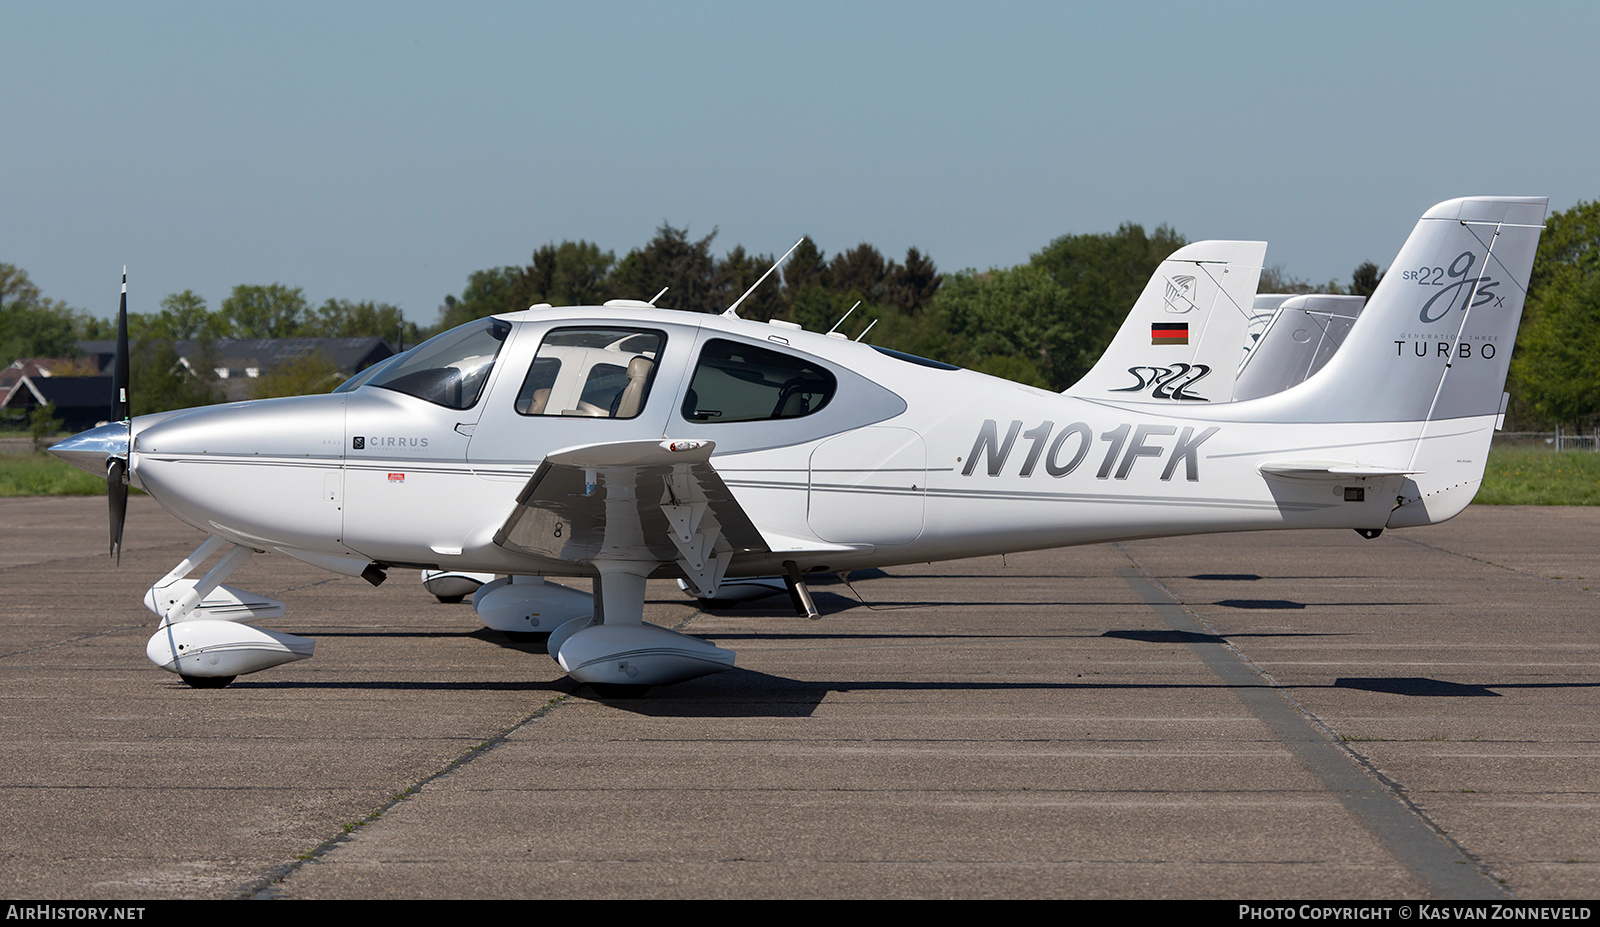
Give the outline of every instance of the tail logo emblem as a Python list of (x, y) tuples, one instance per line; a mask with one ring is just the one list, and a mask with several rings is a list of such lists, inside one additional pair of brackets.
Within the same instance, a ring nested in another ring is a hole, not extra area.
[[(1500, 282), (1487, 275), (1474, 277), (1467, 276), (1477, 264), (1475, 253), (1466, 250), (1456, 257), (1447, 268), (1437, 266), (1405, 271), (1404, 278), (1419, 285), (1441, 288), (1421, 308), (1418, 319), (1425, 324), (1438, 322), (1459, 305), (1463, 309), (1479, 307), (1489, 305), (1504, 307), (1506, 297), (1494, 292)], [(1436, 303), (1440, 303), (1439, 309), (1434, 308)]]
[(1167, 278), (1164, 299), (1165, 309), (1168, 313), (1181, 314), (1195, 310), (1197, 307), (1193, 299), (1196, 277), (1192, 275), (1177, 275)]
[(1111, 392), (1142, 392), (1149, 389), (1152, 399), (1207, 402), (1207, 398), (1187, 392), (1188, 388), (1193, 386), (1210, 373), (1212, 368), (1207, 365), (1178, 363), (1170, 366), (1132, 367), (1127, 370), (1137, 381), (1135, 385), (1117, 389)]

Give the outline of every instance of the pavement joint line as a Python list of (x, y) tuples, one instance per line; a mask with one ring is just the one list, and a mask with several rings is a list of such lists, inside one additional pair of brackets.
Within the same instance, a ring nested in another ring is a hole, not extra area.
[(150, 627), (153, 622), (142, 623), (105, 629), (93, 633), (55, 641), (24, 649), (0, 654), (0, 660), (54, 648), (110, 635), (118, 634)]
[(1560, 578), (1544, 576), (1504, 564), (1456, 551), (1416, 539), (1397, 535), (1396, 540), (1437, 551), (1452, 556), (1459, 557), (1501, 569), (1544, 582), (1562, 586), (1593, 595), (1600, 595), (1600, 589), (1591, 589)]
[(553, 697), (525, 718), (503, 729), (449, 761), (441, 768), (400, 791), (359, 820), (343, 824), (340, 833), (328, 838), (311, 850), (282, 865), (272, 868), (260, 878), (248, 884), (237, 897), (250, 900), (271, 900), (277, 897), (276, 888), (309, 862), (318, 861), (343, 845), (351, 843), (364, 827), (376, 822), (396, 806), (421, 792), (427, 786), (448, 776), (507, 742), (513, 733), (546, 716), (571, 699), (569, 692)]
[(1428, 817), (1405, 793), (1400, 784), (1377, 769), (1371, 761), (1343, 740), (1231, 641), (1144, 568), (1122, 544), (1113, 544), (1132, 564), (1116, 571), (1173, 630), (1207, 633), (1216, 637), (1232, 660), (1195, 642), (1185, 644), (1214, 672), (1236, 690), (1236, 695), (1279, 739), (1302, 766), (1319, 778), (1344, 808), (1436, 898), (1454, 900), (1519, 897), (1503, 880)]

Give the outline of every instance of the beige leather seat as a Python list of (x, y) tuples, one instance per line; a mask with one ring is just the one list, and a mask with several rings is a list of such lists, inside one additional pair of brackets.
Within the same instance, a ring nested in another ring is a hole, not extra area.
[(628, 383), (621, 393), (612, 417), (619, 418), (630, 418), (638, 415), (645, 397), (650, 375), (653, 368), (653, 362), (647, 357), (637, 356), (630, 361), (627, 368)]

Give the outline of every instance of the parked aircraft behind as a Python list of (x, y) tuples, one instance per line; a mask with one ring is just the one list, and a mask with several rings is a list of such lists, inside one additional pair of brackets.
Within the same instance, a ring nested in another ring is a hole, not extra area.
[(1267, 324), (1240, 364), (1234, 387), (1234, 400), (1252, 399), (1278, 392), (1303, 381), (1323, 367), (1339, 349), (1366, 302), (1365, 297), (1306, 294), (1277, 300)]
[[(111, 479), (114, 517), (123, 477), (211, 539), (153, 587), (146, 601), (163, 619), (147, 650), (154, 663), (204, 687), (311, 654), (311, 642), (237, 621), (281, 614), (282, 604), (220, 585), (253, 552), (274, 552), (377, 583), (391, 567), (591, 578), (595, 594), (547, 583), (549, 611), (567, 618), (550, 634), (548, 650), (574, 679), (619, 695), (732, 668), (733, 652), (642, 621), (646, 578), (677, 577), (707, 596), (729, 577), (781, 574), (800, 592), (807, 574), (1136, 538), (1279, 528), (1353, 528), (1372, 538), (1386, 528), (1436, 524), (1462, 511), (1479, 486), (1547, 200), (1475, 196), (1439, 204), (1425, 213), (1336, 355), (1301, 384), (1241, 403), (1056, 394), (791, 325), (663, 310), (638, 302), (520, 312), (472, 322), (442, 334), (333, 394), (233, 404), (155, 415), (82, 433), (52, 449), (60, 456)], [(1162, 368), (1186, 346), (1155, 328), (1137, 355)], [(225, 545), (229, 549), (199, 581), (189, 574)]]

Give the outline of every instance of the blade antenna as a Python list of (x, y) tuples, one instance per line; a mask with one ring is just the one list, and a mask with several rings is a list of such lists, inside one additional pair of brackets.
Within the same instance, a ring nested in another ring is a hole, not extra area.
[(665, 294), (670, 287), (664, 287), (650, 300), (647, 302), (652, 306), (654, 306), (656, 302), (661, 296)]
[(791, 256), (793, 252), (806, 240), (803, 236), (781, 257), (742, 295), (726, 310), (721, 315), (738, 319), (736, 309), (758, 286)]
[(860, 335), (854, 341), (860, 342), (867, 334), (871, 329), (877, 323), (878, 319), (874, 319)]
[(840, 318), (828, 332), (830, 334), (837, 330), (842, 323), (846, 320), (852, 312), (861, 305), (862, 300), (857, 300), (855, 304)]

